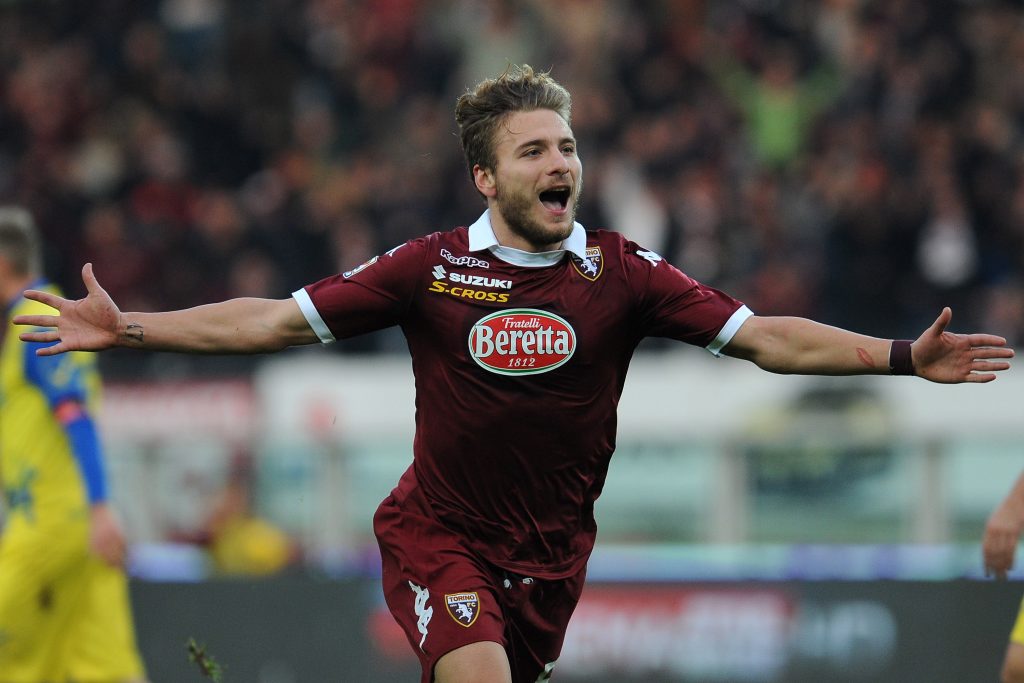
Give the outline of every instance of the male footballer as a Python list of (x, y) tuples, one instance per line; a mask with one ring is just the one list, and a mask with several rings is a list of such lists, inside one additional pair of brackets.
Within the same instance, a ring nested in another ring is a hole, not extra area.
[(110, 505), (102, 444), (95, 421), (100, 383), (94, 355), (79, 352), (57, 355), (35, 354), (40, 343), (19, 341), (12, 319), (15, 315), (53, 313), (48, 306), (21, 296), (28, 286), (56, 297), (60, 291), (42, 277), (42, 247), (32, 216), (21, 207), (0, 207), (0, 291), (6, 304), (6, 324), (0, 351), (0, 477), (7, 516), (0, 537), (0, 683), (122, 683), (141, 681), (145, 673), (136, 646), (124, 565), (125, 539), (119, 522)]
[[(644, 337), (665, 337), (749, 361), (770, 372), (833, 375), (908, 374), (943, 383), (992, 381), (1014, 353), (999, 336), (947, 332), (952, 313), (947, 307), (915, 341), (870, 337), (795, 317), (758, 317), (739, 300), (692, 279), (657, 254), (612, 231), (586, 229), (574, 220), (583, 185), (582, 164), (571, 126), (569, 93), (547, 74), (522, 65), (481, 83), (458, 98), (455, 114), (471, 179), (488, 208), (472, 224), (408, 241), (353, 270), (308, 285), (284, 300), (238, 299), (173, 312), (123, 313), (102, 289), (88, 263), (82, 270), (89, 295), (77, 302), (36, 290), (25, 296), (56, 308), (60, 315), (25, 315), (16, 322), (49, 329), (23, 333), (22, 339), (52, 343), (41, 355), (115, 347), (206, 353), (268, 353), (291, 345), (333, 341), (397, 324), (409, 343), (417, 389), (414, 461), (373, 517), (383, 563), (383, 590), (390, 609), (422, 663), (422, 683), (539, 683), (550, 679), (583, 584), (596, 533), (593, 506), (602, 489), (615, 442), (617, 406), (631, 356)], [(664, 380), (693, 393), (682, 375)]]

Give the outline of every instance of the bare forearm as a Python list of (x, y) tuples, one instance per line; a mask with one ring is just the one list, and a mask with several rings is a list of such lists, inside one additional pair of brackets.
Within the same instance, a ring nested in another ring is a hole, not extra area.
[(786, 317), (756, 317), (748, 320), (725, 349), (725, 353), (752, 361), (762, 369), (783, 374), (844, 375), (867, 374), (889, 374), (889, 355), (891, 340), (863, 335), (802, 318)]
[(117, 344), (124, 347), (149, 350), (200, 353), (238, 354), (272, 352), (292, 345), (311, 343), (316, 339), (293, 301), (249, 298), (240, 298), (183, 310), (163, 312), (127, 312), (121, 314), (118, 327)]

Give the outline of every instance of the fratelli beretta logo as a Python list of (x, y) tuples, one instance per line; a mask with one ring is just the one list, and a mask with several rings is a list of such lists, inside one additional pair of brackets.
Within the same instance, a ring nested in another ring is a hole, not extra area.
[(470, 331), (468, 341), (470, 355), (484, 369), (498, 374), (511, 375), (537, 374), (550, 371), (566, 363), (576, 351), (576, 333), (566, 320), (549, 312), (533, 309), (506, 309), (486, 316), (473, 325)]

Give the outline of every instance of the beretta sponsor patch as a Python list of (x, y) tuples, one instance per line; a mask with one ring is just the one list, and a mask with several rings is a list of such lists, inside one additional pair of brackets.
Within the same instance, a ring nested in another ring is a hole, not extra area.
[(467, 628), (475, 622), (479, 613), (479, 598), (477, 592), (462, 592), (464, 593), (448, 594), (445, 595), (445, 605), (450, 616), (459, 624)]
[(575, 352), (577, 340), (574, 329), (566, 320), (552, 313), (535, 309), (506, 309), (484, 316), (471, 328), (468, 340), (469, 352), (475, 362), (490, 372), (507, 375), (539, 374), (550, 371), (566, 363)]

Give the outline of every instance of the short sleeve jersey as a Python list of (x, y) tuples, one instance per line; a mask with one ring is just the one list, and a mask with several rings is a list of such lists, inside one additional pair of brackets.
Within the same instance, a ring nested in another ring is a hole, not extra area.
[(322, 341), (345, 338), (392, 325), (400, 325), (409, 346), (416, 383), (416, 431), (413, 462), (396, 489), (396, 496), (420, 496), (436, 519), (460, 535), (473, 550), (498, 567), (535, 577), (559, 578), (580, 570), (590, 555), (597, 532), (592, 508), (602, 489), (615, 442), (616, 411), (630, 359), (639, 342), (647, 336), (669, 337), (707, 348), (716, 354), (750, 313), (738, 300), (693, 280), (658, 256), (610, 231), (586, 231), (586, 248), (544, 268), (509, 264), (487, 250), (470, 251), (467, 227), (412, 240), (345, 274), (334, 275), (296, 292), (295, 298)]

